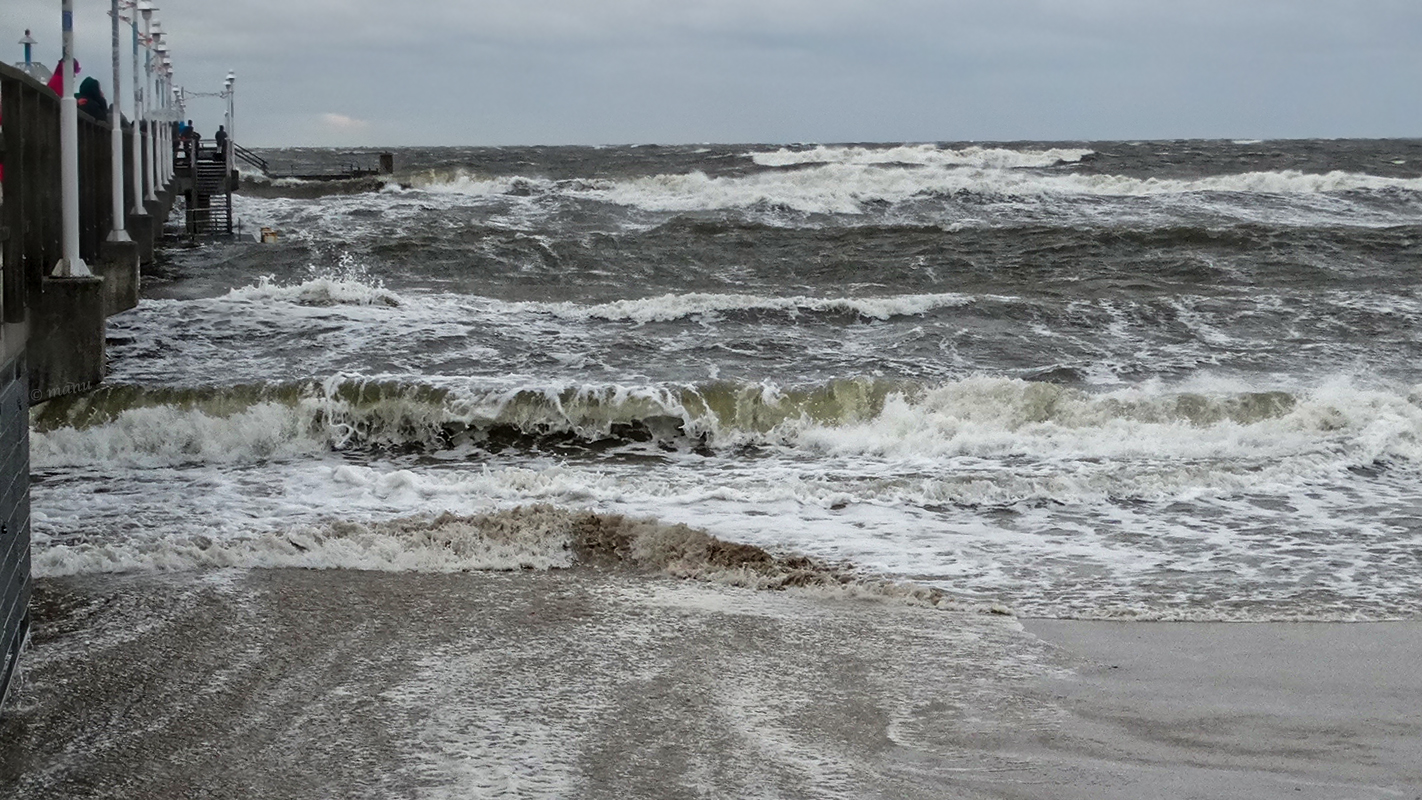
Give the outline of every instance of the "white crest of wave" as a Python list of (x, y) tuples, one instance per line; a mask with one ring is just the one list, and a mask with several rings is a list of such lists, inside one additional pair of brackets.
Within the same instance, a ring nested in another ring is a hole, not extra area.
[(1397, 189), (1422, 192), (1422, 179), (1387, 178), (1336, 171), (1319, 175), (1294, 171), (1249, 173), (1188, 179), (1141, 178), (1112, 175), (1045, 175), (1029, 172), (966, 168), (935, 169), (828, 164), (789, 172), (767, 172), (737, 177), (712, 177), (700, 172), (656, 176), (614, 183), (603, 188), (582, 188), (575, 193), (616, 204), (661, 212), (703, 211), (764, 205), (788, 208), (797, 212), (853, 215), (863, 213), (868, 203), (883, 202), (894, 204), (916, 199), (965, 193), (1019, 197), (1081, 196), (1120, 197), (1172, 196), (1209, 193), (1242, 194), (1308, 195), (1350, 191)]
[(153, 468), (192, 463), (228, 464), (287, 459), (330, 452), (330, 440), (313, 434), (310, 415), (283, 403), (267, 402), (244, 407), (226, 416), (166, 405), (124, 410), (113, 422), (86, 428), (63, 427), (31, 434), (31, 463), (36, 468), (109, 463)]
[(1189, 178), (1144, 178), (1110, 174), (1048, 173), (1028, 168), (1078, 162), (1092, 151), (1075, 149), (1019, 150), (973, 147), (955, 150), (929, 145), (913, 145), (890, 148), (831, 147), (752, 154), (759, 166), (804, 166), (793, 170), (774, 169), (744, 175), (714, 176), (701, 171), (621, 179), (554, 180), (516, 176), (488, 177), (457, 169), (424, 175), (412, 183), (417, 189), (455, 203), (460, 195), (481, 203), (494, 198), (556, 195), (572, 199), (599, 201), (654, 212), (694, 212), (767, 206), (811, 214), (859, 215), (871, 204), (901, 202), (964, 193), (1015, 198), (1088, 197), (1164, 197), (1203, 194), (1258, 194), (1302, 196), (1365, 190), (1398, 190), (1422, 192), (1422, 179), (1393, 178), (1338, 171), (1322, 174), (1294, 171), (1258, 172)]
[(809, 164), (842, 164), (863, 166), (874, 165), (901, 164), (941, 167), (971, 167), (1001, 169), (1050, 167), (1062, 163), (1074, 163), (1095, 152), (1088, 149), (1054, 148), (1043, 150), (1019, 150), (973, 146), (960, 149), (943, 148), (932, 144), (920, 144), (889, 147), (839, 146), (819, 146), (809, 149), (783, 148), (773, 152), (758, 152), (751, 155), (757, 165), (775, 167)]
[(496, 197), (537, 191), (546, 192), (554, 188), (556, 184), (546, 179), (517, 176), (488, 176), (475, 173), (465, 169), (421, 172), (411, 177), (410, 185), (414, 188), (437, 194), (451, 194), (478, 197)]
[(856, 314), (863, 317), (884, 320), (897, 316), (923, 315), (939, 308), (961, 307), (973, 301), (969, 296), (955, 293), (931, 294), (873, 298), (817, 298), (801, 296), (779, 298), (737, 294), (687, 293), (613, 302), (588, 307), (565, 304), (553, 308), (553, 313), (559, 317), (644, 323), (672, 321), (698, 315), (732, 312), (763, 311), (794, 313), (806, 312), (813, 313), (839, 312)]
[(230, 290), (224, 298), (231, 300), (250, 302), (283, 302), (308, 306), (333, 306), (337, 305), (394, 307), (404, 305), (405, 301), (400, 295), (384, 287), (383, 281), (370, 275), (368, 268), (361, 264), (349, 253), (342, 253), (335, 267), (320, 271), (313, 269), (316, 274), (300, 283), (280, 284), (272, 275), (260, 276), (256, 284)]
[(1252, 460), (1300, 457), (1323, 469), (1365, 466), (1387, 458), (1422, 465), (1422, 407), (1413, 396), (1361, 389), (1340, 382), (1297, 395), (1280, 394), (1211, 395), (1166, 391), (1153, 385), (1097, 394), (1051, 384), (982, 377), (945, 384), (913, 400), (901, 395), (889, 395), (881, 412), (872, 419), (835, 426), (790, 423), (785, 431), (797, 446), (835, 454), (941, 458), (954, 456), (1005, 457), (1019, 456), (1048, 461), (1063, 459), (1167, 460), (1185, 462)]
[(765, 384), (688, 386), (533, 386), (488, 388), (451, 394), (421, 386), (370, 388), (336, 375), (322, 386), (285, 390), (284, 401), (261, 396), (116, 409), (110, 421), (79, 428), (64, 426), (32, 433), (32, 461), (37, 468), (93, 464), (123, 464), (152, 467), (197, 463), (246, 463), (302, 457), (355, 446), (449, 446), (450, 435), (472, 435), (496, 425), (536, 435), (558, 430), (596, 439), (611, 435), (617, 425), (638, 425), (669, 441), (704, 437), (710, 447), (765, 446), (852, 458), (941, 463), (954, 458), (1027, 459), (1045, 466), (1092, 462), (1133, 466), (1163, 464), (1173, 470), (1238, 473), (1249, 464), (1288, 461), (1287, 470), (1300, 475), (1388, 463), (1422, 466), (1422, 388), (1409, 394), (1358, 388), (1342, 382), (1296, 392), (1181, 391), (1151, 384), (1104, 393), (1014, 379), (974, 377), (916, 390), (849, 381), (798, 390)]

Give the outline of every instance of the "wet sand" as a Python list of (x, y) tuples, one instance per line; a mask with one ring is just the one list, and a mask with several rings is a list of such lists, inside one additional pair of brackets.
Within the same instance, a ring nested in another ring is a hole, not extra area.
[(1017, 620), (797, 592), (760, 592), (606, 569), (576, 571), (435, 575), (277, 570), (132, 577), (93, 576), (39, 581), (26, 677), (0, 725), (0, 796), (30, 798), (469, 798), (473, 797), (1092, 798), (1422, 798), (1422, 626), (1110, 624)]

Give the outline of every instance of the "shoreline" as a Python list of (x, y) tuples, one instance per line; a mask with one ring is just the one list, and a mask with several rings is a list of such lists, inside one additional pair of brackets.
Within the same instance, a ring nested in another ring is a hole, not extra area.
[(1024, 620), (793, 591), (757, 591), (611, 569), (581, 567), (564, 571), (440, 575), (283, 569), (42, 579), (37, 587), (36, 630), (25, 677), (0, 728), (0, 795), (39, 798), (165, 796), (404, 797), (684, 797), (705, 796), (1047, 798), (1415, 798), (1422, 781), (1422, 719), (1413, 701), (1422, 689), (1414, 658), (1422, 649), (1422, 623), (1163, 623)]

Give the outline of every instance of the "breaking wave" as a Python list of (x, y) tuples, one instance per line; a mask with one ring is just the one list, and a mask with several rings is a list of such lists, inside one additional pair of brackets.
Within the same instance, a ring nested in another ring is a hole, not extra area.
[(969, 304), (973, 298), (963, 294), (950, 293), (871, 298), (830, 298), (796, 297), (776, 298), (748, 295), (691, 293), (687, 294), (668, 294), (657, 297), (617, 301), (588, 307), (565, 305), (554, 308), (553, 313), (558, 316), (644, 323), (672, 321), (705, 314), (751, 311), (797, 313), (846, 313), (869, 319), (887, 320), (893, 317), (923, 315), (938, 309), (959, 307)]
[(770, 170), (744, 175), (718, 176), (699, 171), (618, 180), (604, 179), (557, 180), (519, 177), (485, 177), (461, 171), (413, 182), (415, 187), (428, 193), (483, 198), (555, 196), (567, 199), (596, 201), (654, 212), (690, 212), (769, 207), (809, 214), (861, 215), (877, 205), (960, 196), (999, 198), (1096, 197), (1168, 197), (1206, 194), (1304, 196), (1393, 191), (1422, 192), (1422, 179), (1392, 178), (1340, 171), (1318, 174), (1295, 171), (1259, 172), (1191, 178), (1152, 178), (1074, 173), (1048, 174), (1034, 170), (996, 168), (989, 166), (905, 166), (895, 163), (857, 163), (852, 160), (837, 160), (793, 170)]
[[(966, 607), (939, 589), (857, 574), (849, 565), (828, 563), (798, 555), (777, 555), (757, 546), (728, 542), (686, 525), (536, 504), (469, 515), (442, 514), (375, 521), (332, 520), (318, 525), (222, 540), (204, 536), (71, 545), (53, 542), (35, 556), (34, 573), (47, 579), (78, 574), (269, 568), (326, 569), (436, 573), (570, 569), (575, 567), (624, 568), (759, 590), (808, 589), (943, 608)], [(1006, 614), (1008, 610), (996, 604), (978, 604), (980, 610)]]
[(367, 276), (343, 274), (317, 277), (295, 284), (280, 284), (273, 276), (261, 276), (256, 284), (230, 290), (226, 296), (229, 300), (253, 302), (279, 301), (308, 306), (332, 306), (341, 305), (398, 307), (406, 303), (398, 293), (385, 289), (379, 281), (371, 281)]
[(777, 167), (810, 164), (884, 165), (901, 164), (941, 167), (969, 167), (1002, 169), (1050, 167), (1065, 163), (1076, 163), (1095, 152), (1089, 149), (1055, 148), (1043, 150), (1019, 150), (973, 146), (960, 149), (944, 148), (931, 144), (888, 147), (836, 146), (819, 145), (812, 148), (785, 148), (772, 152), (759, 152), (752, 154), (752, 160), (760, 166)]
[(1182, 392), (1150, 387), (1095, 393), (1055, 384), (982, 377), (929, 386), (900, 381), (856, 379), (799, 387), (727, 382), (655, 386), (581, 385), (459, 390), (337, 376), (324, 382), (184, 389), (107, 386), (85, 396), (53, 400), (33, 410), (32, 459), (37, 468), (116, 462), (146, 465), (252, 462), (352, 449), (387, 448), (428, 452), (457, 448), (657, 446), (664, 449), (715, 453), (747, 448), (774, 448), (826, 456), (901, 459), (987, 458), (1171, 460), (1188, 464), (1212, 460), (1260, 462), (1283, 458), (1316, 460), (1319, 468), (1364, 467), (1380, 462), (1422, 463), (1422, 388), (1405, 395), (1338, 385), (1301, 392)]

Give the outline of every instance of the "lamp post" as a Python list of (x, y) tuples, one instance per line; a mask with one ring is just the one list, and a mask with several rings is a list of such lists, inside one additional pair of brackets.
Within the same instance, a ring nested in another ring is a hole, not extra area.
[[(186, 119), (186, 114), (184, 100), (184, 90), (180, 87), (175, 85), (171, 87), (171, 96), (170, 100), (173, 114), (173, 121), (181, 123), (182, 120)], [(181, 142), (175, 139), (170, 145), (175, 151), (181, 146)], [(176, 136), (176, 128), (170, 127), (170, 131)], [(173, 174), (176, 178), (176, 162), (173, 168)]]
[(171, 160), (170, 151), (166, 149), (168, 125), (167, 120), (168, 106), (166, 84), (167, 54), (168, 50), (164, 40), (164, 35), (155, 22), (154, 40), (154, 50), (157, 60), (154, 70), (154, 102), (156, 109), (156, 125), (154, 138), (155, 162), (158, 168), (157, 177), (159, 187), (168, 187), (170, 180), (169, 169)]
[(165, 60), (165, 105), (167, 109), (166, 123), (164, 129), (165, 151), (165, 162), (170, 183), (175, 177), (176, 173), (172, 156), (175, 148), (174, 133), (176, 118), (176, 104), (173, 91), (174, 73), (171, 60)]
[(112, 127), (111, 142), (112, 229), (106, 241), (117, 243), (131, 242), (126, 230), (124, 211), (123, 141), (121, 109), (121, 79), (120, 0), (111, 0), (113, 96), (114, 101), (110, 110), (110, 122)]
[(60, 119), (62, 199), (62, 256), (52, 274), (57, 277), (87, 277), (92, 274), (80, 256), (79, 220), (78, 129), (78, 115), (74, 84), (74, 55), (73, 0), (62, 0), (62, 95), (60, 99), (61, 114)]
[(226, 77), (225, 88), (227, 103), (227, 143), (226, 166), (229, 177), (233, 172), (235, 167), (235, 72), (230, 70)]
[(140, 62), (139, 3), (134, 0), (126, 0), (125, 7), (130, 12), (129, 20), (132, 31), (132, 69), (134, 113), (131, 153), (133, 165), (132, 178), (134, 202), (133, 215), (147, 217), (145, 202), (142, 136), (144, 121), (144, 85), (141, 77)]
[(163, 60), (167, 51), (164, 42), (165, 36), (160, 20), (153, 20), (151, 30), (151, 58), (153, 81), (152, 89), (153, 93), (152, 107), (154, 112), (153, 134), (150, 138), (153, 152), (153, 162), (155, 169), (155, 191), (162, 191), (168, 184), (162, 158), (162, 150), (165, 103), (163, 87)]
[[(156, 8), (150, 0), (139, 0), (138, 9), (144, 20), (145, 35), (149, 48), (145, 58), (145, 96), (153, 78), (152, 49), (153, 40), (152, 16)], [(148, 121), (148, 132), (150, 157), (147, 172), (147, 201), (157, 203), (159, 199), (156, 193), (157, 172), (156, 165), (156, 132), (150, 116), (146, 112), (145, 117)], [(151, 103), (147, 108), (152, 108)]]

